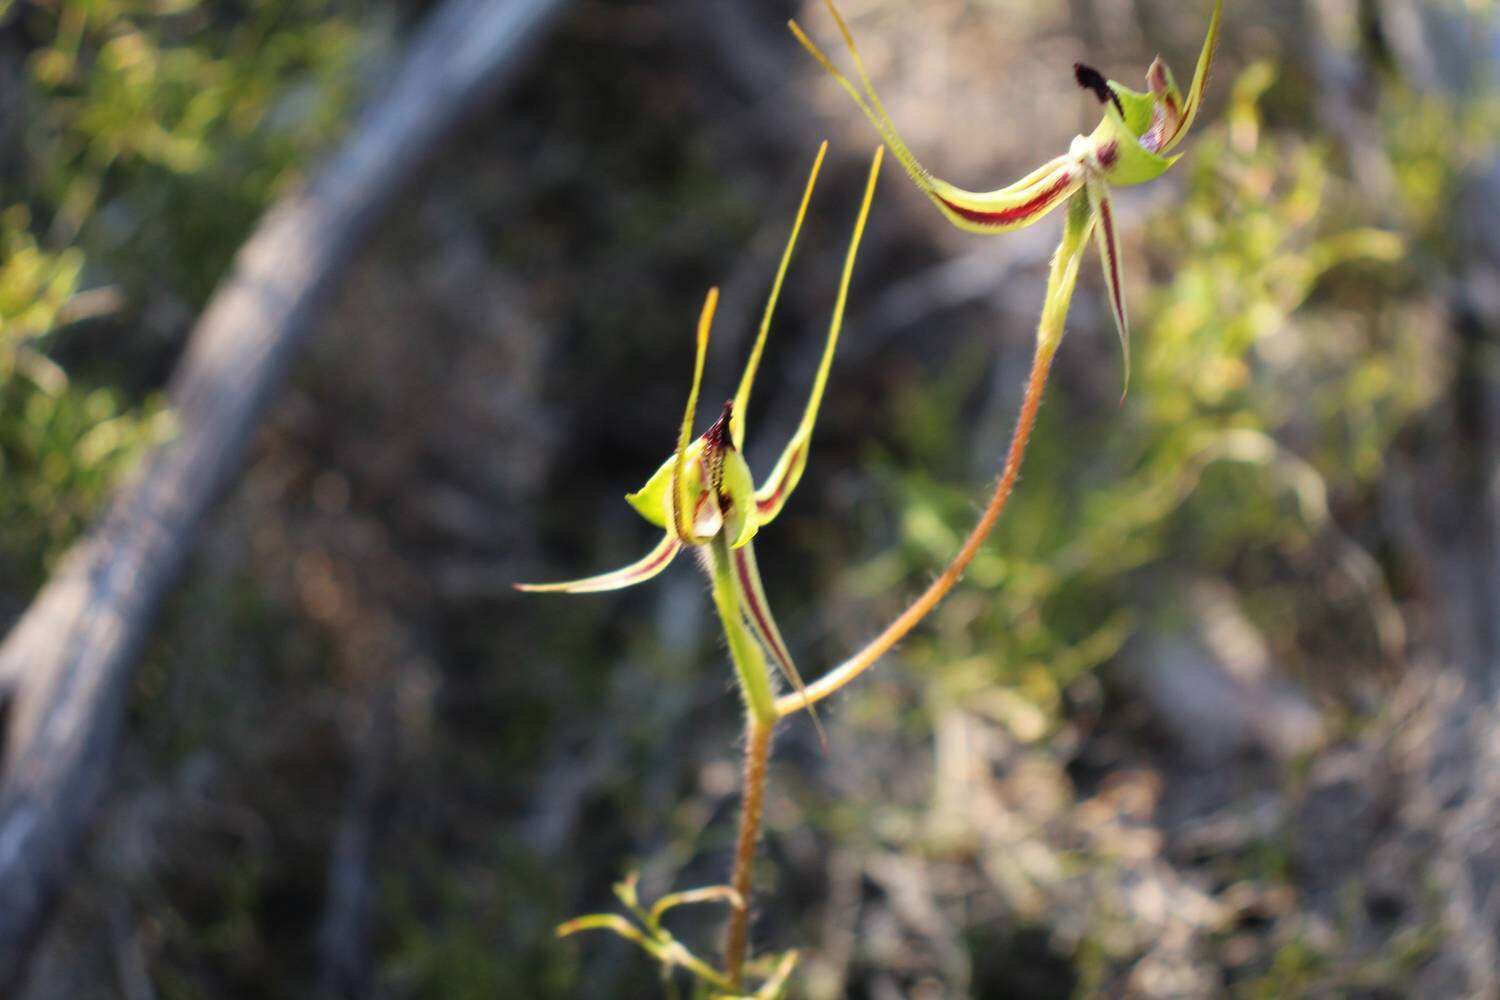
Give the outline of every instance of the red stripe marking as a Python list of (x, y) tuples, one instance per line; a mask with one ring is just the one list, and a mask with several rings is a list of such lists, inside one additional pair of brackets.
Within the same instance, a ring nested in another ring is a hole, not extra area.
[(803, 446), (799, 446), (790, 456), (786, 466), (787, 474), (783, 478), (776, 491), (769, 497), (763, 501), (757, 501), (757, 510), (761, 513), (766, 513), (774, 509), (781, 501), (786, 494), (787, 486), (790, 481), (792, 471), (800, 457)]
[(1123, 317), (1124, 311), (1118, 259), (1116, 255), (1116, 244), (1111, 204), (1102, 198), (1099, 203), (1100, 218), (1106, 239), (1107, 263), (1111, 279), (1110, 284), (1110, 295), (1117, 319)]
[(966, 208), (940, 196), (934, 195), (945, 206), (965, 220), (982, 225), (1001, 226), (1024, 220), (1043, 211), (1063, 193), (1072, 183), (1072, 171), (1065, 171), (1055, 183), (1027, 202), (1004, 210), (989, 212)]
[(789, 653), (777, 642), (777, 633), (768, 623), (765, 613), (757, 599), (757, 594), (748, 571), (748, 561), (741, 550), (735, 550), (734, 555), (735, 566), (755, 620), (757, 627), (773, 654), (791, 674), (790, 659)]
[(631, 572), (622, 574), (627, 577), (647, 573), (661, 566), (675, 554), (679, 544), (675, 541), (667, 546), (657, 558)]

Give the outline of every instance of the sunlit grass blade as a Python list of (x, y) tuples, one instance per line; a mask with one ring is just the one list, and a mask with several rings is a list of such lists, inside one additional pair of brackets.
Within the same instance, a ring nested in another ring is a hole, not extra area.
[(1101, 258), (1108, 300), (1122, 346), (1124, 390), (1128, 391), (1131, 369), (1130, 337), (1128, 317), (1122, 282), (1122, 260), (1113, 206), (1107, 185), (1101, 181), (1090, 181), (1087, 187), (1089, 205), (1095, 220), (1095, 236)]
[[(741, 602), (744, 618), (759, 642), (765, 648), (793, 688), (805, 698), (806, 686), (784, 642), (767, 600), (752, 543), (733, 551), (734, 577)], [(815, 709), (808, 701), (807, 706), (822, 745), (827, 746), (827, 738)]]
[(981, 233), (1005, 232), (1032, 224), (1063, 202), (1082, 181), (1081, 172), (1074, 170), (1063, 172), (1067, 159), (1059, 157), (1007, 187), (988, 192), (969, 191), (935, 177), (917, 158), (901, 137), (874, 86), (846, 22), (831, 0), (825, 0), (853, 61), (862, 88), (849, 79), (807, 35), (795, 20), (787, 22), (798, 41), (850, 96), (875, 128), (888, 148), (923, 192), (930, 196), (950, 221), (960, 228)]
[(693, 514), (683, 495), (683, 482), (687, 459), (687, 451), (697, 410), (708, 345), (719, 294), (718, 287), (709, 290), (700, 315), (697, 333), (693, 380), (678, 439), (669, 500), (672, 523), (678, 538), (684, 541), (691, 541), (696, 537), (692, 526)]
[(829, 144), (825, 140), (820, 146), (808, 178), (807, 183), (764, 310), (758, 333), (735, 397), (730, 423), (731, 439), (736, 449), (743, 449), (748, 402), (761, 359), (777, 303)]
[(780, 457), (767, 481), (756, 494), (757, 515), (761, 524), (767, 524), (778, 515), (798, 483), (806, 465), (808, 448), (837, 346), (858, 251), (866, 226), (877, 183), (884, 152), (883, 148), (877, 147), (872, 159), (864, 195), (846, 257), (824, 351), (801, 422)]
[(605, 592), (621, 589), (649, 580), (660, 574), (673, 560), (681, 548), (681, 543), (669, 533), (650, 553), (637, 562), (613, 572), (573, 581), (548, 584), (514, 584), (515, 589), (525, 592), (582, 594)]
[(1189, 131), (1201, 105), (1218, 45), (1222, 10), (1222, 0), (1215, 0), (1212, 17), (1196, 68), (1194, 78), (1185, 100), (1181, 118), (1173, 135), (1163, 144), (1161, 152), (1166, 153), (1176, 146)]

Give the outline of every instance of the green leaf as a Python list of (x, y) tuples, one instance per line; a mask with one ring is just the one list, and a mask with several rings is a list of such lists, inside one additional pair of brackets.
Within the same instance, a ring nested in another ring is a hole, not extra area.
[(584, 931), (595, 930), (603, 930), (612, 932), (643, 947), (654, 956), (659, 956), (660, 949), (636, 927), (623, 917), (616, 914), (592, 914), (572, 919), (558, 926), (555, 933), (559, 937), (567, 937)]
[(655, 932), (660, 928), (661, 921), (666, 912), (679, 906), (709, 903), (723, 903), (735, 908), (744, 908), (745, 904), (740, 894), (730, 886), (719, 885), (673, 893), (663, 896), (651, 907), (646, 919), (648, 928)]

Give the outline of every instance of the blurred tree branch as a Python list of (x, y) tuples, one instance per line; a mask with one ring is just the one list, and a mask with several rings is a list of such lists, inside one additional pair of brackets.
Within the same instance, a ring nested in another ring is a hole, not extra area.
[(238, 467), (251, 432), (325, 298), (369, 234), (446, 134), (496, 88), (529, 50), (565, 0), (447, 0), (421, 27), (389, 88), (360, 118), (346, 142), (310, 185), (276, 204), (243, 248), (197, 325), (168, 390), (178, 428), (171, 440), (149, 453), (94, 529), (75, 546), (0, 647), (0, 689), (5, 696), (7, 726), (0, 786), (0, 992), (10, 993), (23, 977), (30, 947), (61, 887), (108, 775), (134, 666), (151, 622), (188, 552), (202, 516)]

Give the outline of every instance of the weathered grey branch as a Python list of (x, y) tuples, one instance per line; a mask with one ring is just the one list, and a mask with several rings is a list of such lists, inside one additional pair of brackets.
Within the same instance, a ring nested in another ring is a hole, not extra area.
[(30, 946), (67, 873), (110, 768), (134, 662), (160, 602), (184, 561), (200, 520), (241, 461), (248, 437), (324, 299), (361, 243), (454, 124), (491, 93), (529, 48), (565, 0), (447, 0), (422, 27), (384, 96), (375, 101), (312, 184), (275, 205), (248, 241), (196, 327), (169, 390), (178, 426), (172, 440), (152, 451), (116, 496), (102, 520), (70, 553), (0, 648), (0, 687), (8, 696), (8, 727), (0, 789), (0, 993), (10, 995), (23, 976)]

